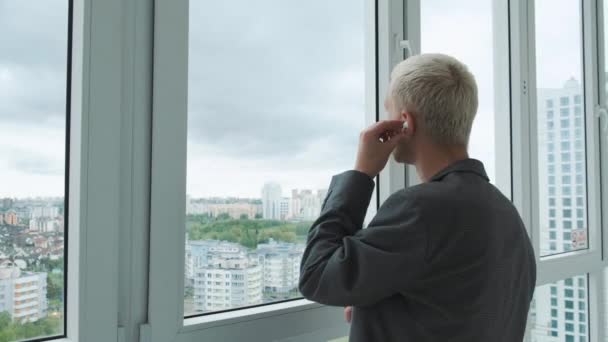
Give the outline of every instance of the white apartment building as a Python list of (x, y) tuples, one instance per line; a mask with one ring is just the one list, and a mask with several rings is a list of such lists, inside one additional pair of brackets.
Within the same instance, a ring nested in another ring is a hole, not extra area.
[(296, 290), (298, 285), (300, 273), (300, 264), (304, 249), (304, 245), (291, 243), (279, 242), (272, 240), (269, 243), (259, 244), (256, 252), (260, 264), (263, 268), (263, 283), (265, 292), (276, 293), (287, 293)]
[(327, 189), (319, 189), (316, 194), (312, 192), (312, 190), (305, 189), (300, 191), (296, 190), (292, 190), (292, 211), (291, 216), (296, 219), (305, 220), (315, 220), (319, 215), (321, 210), (321, 206), (327, 194)]
[(46, 281), (47, 277), (46, 273), (37, 273), (23, 272), (17, 267), (10, 263), (0, 266), (0, 312), (8, 312), (13, 321), (24, 322), (34, 322), (47, 316), (47, 285)]
[(30, 231), (46, 232), (54, 232), (60, 230), (62, 224), (60, 220), (55, 218), (38, 216), (39, 217), (34, 217), (30, 219), (29, 226)]
[(262, 202), (262, 214), (264, 219), (281, 219), (282, 188), (279, 184), (271, 182), (264, 184), (261, 192)]
[(217, 245), (208, 247), (208, 254), (206, 258), (206, 264), (195, 268), (194, 285), (194, 301), (195, 309), (200, 312), (215, 311), (260, 304), (262, 303), (262, 268), (258, 265), (256, 260), (251, 258), (240, 248), (226, 244)]
[[(539, 204), (541, 231), (541, 255), (555, 254), (587, 247), (587, 234), (585, 148), (584, 108), (581, 83), (574, 79), (570, 79), (560, 89), (539, 89), (538, 94), (539, 174)], [(573, 341), (588, 341), (587, 292), (587, 280), (584, 275), (536, 288), (535, 297), (536, 306), (532, 312), (535, 322), (530, 341), (542, 342)]]
[(289, 197), (282, 197), (280, 203), (280, 212), (279, 217), (282, 221), (283, 220), (289, 219), (292, 215), (291, 214), (292, 209), (291, 200)]
[(56, 218), (60, 216), (60, 214), (59, 207), (50, 205), (45, 205), (47, 206), (36, 206), (31, 208), (31, 213), (30, 218), (34, 219), (37, 218)]

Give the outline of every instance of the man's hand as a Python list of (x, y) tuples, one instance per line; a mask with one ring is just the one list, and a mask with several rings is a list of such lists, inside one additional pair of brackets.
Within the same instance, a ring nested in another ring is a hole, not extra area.
[[(380, 173), (385, 166), (391, 153), (397, 145), (405, 136), (402, 129), (403, 125), (403, 121), (399, 120), (385, 120), (378, 122), (361, 132), (360, 137), (357, 158), (355, 166), (355, 170), (365, 173), (373, 178)], [(380, 141), (381, 137), (384, 142)]]
[(352, 319), (352, 306), (346, 306), (344, 310), (345, 319), (347, 323), (351, 323)]

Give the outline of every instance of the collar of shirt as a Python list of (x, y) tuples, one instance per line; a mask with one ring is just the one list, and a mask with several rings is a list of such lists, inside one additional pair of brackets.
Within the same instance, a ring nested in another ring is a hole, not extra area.
[(432, 182), (435, 181), (439, 181), (449, 174), (451, 173), (458, 172), (473, 173), (479, 175), (487, 181), (489, 180), (482, 162), (478, 160), (469, 158), (455, 162), (437, 173), (428, 181)]

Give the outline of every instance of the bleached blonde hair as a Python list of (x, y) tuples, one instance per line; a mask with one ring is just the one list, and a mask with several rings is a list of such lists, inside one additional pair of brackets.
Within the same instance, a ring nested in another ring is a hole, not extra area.
[(391, 81), (389, 93), (399, 111), (406, 111), (417, 114), (418, 120), (422, 120), (425, 132), (438, 144), (447, 145), (467, 145), (478, 105), (478, 92), (475, 78), (465, 65), (453, 57), (442, 54), (421, 54), (409, 58), (396, 65), (391, 74)]

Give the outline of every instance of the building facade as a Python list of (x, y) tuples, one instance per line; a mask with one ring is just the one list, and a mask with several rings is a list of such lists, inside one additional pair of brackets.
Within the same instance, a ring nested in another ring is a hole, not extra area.
[[(538, 157), (539, 179), (539, 203), (541, 231), (541, 255), (549, 255), (587, 248), (587, 235), (585, 145), (585, 124), (582, 86), (576, 79), (570, 79), (560, 89), (538, 89), (538, 122), (539, 146)], [(530, 326), (534, 327), (530, 333), (531, 341), (543, 342), (572, 341), (583, 342), (588, 340), (587, 293), (587, 276), (578, 276), (536, 288), (535, 299)]]
[(11, 264), (0, 266), (0, 312), (8, 312), (13, 321), (24, 323), (29, 322), (34, 322), (47, 316), (47, 277), (46, 273), (39, 273), (23, 272), (17, 267)]
[(216, 250), (209, 253), (207, 265), (195, 269), (194, 286), (194, 303), (196, 311), (201, 312), (224, 310), (231, 308), (262, 304), (262, 268), (243, 251), (236, 251)]
[(256, 252), (258, 256), (259, 263), (263, 268), (263, 280), (264, 292), (269, 293), (279, 293), (286, 294), (297, 290), (300, 273), (300, 264), (304, 249), (304, 245), (271, 240), (267, 243), (258, 245)]
[(261, 192), (262, 202), (262, 214), (264, 219), (272, 219), (277, 220), (281, 219), (282, 188), (279, 184), (270, 182), (265, 184), (264, 185)]

